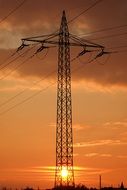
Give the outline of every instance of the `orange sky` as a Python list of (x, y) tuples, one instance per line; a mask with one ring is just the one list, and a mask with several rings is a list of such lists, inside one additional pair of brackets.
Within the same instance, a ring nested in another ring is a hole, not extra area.
[[(13, 187), (23, 187), (27, 185), (36, 187), (48, 188), (54, 186), (55, 148), (55, 133), (56, 111), (56, 85), (57, 75), (56, 71), (49, 77), (37, 84), (33, 84), (36, 81), (57, 69), (57, 59), (56, 50), (50, 50), (48, 56), (44, 58), (43, 53), (32, 59), (10, 75), (7, 74), (18, 64), (24, 60), (24, 57), (12, 64), (5, 70), (0, 73), (0, 78), (9, 75), (0, 81), (0, 125), (1, 129), (0, 144), (0, 187), (5, 185)], [(72, 88), (73, 110), (74, 159), (75, 179), (76, 184), (82, 183), (88, 186), (98, 186), (99, 175), (102, 174), (102, 185), (118, 185), (123, 181), (127, 186), (127, 155), (126, 151), (127, 147), (127, 76), (127, 53), (112, 54), (107, 63), (105, 57), (96, 62), (86, 65), (84, 63), (89, 57), (84, 57), (72, 63)], [(59, 26), (62, 9), (66, 9), (68, 19), (72, 18), (88, 7), (95, 0), (68, 0), (53, 1), (49, 0), (27, 0), (25, 4), (16, 12), (0, 24), (0, 57), (3, 62), (20, 44), (20, 38), (54, 32)], [(94, 8), (80, 17), (73, 23), (69, 25), (70, 33), (81, 34), (115, 26), (123, 25), (127, 23), (127, 0), (104, 0)], [(114, 38), (100, 39), (93, 41), (108, 47), (122, 46), (127, 44), (127, 39), (125, 35)], [(0, 18), (3, 18), (13, 8), (19, 3), (15, 0), (0, 0)], [(127, 31), (127, 27), (119, 29), (85, 36), (88, 39), (93, 39), (108, 35), (122, 33)], [(4, 114), (2, 113), (21, 101), (37, 92), (42, 88), (47, 89), (29, 101)], [(29, 89), (9, 103), (4, 105), (1, 104), (25, 89)], [(79, 49), (72, 49), (72, 58), (82, 50)], [(105, 63), (103, 66), (99, 63)]]

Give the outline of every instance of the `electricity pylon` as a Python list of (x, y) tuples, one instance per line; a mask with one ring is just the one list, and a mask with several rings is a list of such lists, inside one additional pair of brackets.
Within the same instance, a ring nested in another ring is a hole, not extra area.
[[(71, 92), (71, 82), (70, 61), (70, 53), (69, 34), (68, 27), (66, 18), (65, 13), (64, 11), (63, 13), (59, 34), (59, 41), (58, 62), (58, 77), (57, 98), (57, 116), (56, 137), (56, 165), (55, 182), (55, 186), (73, 186), (74, 184), (74, 180), (73, 161), (73, 145), (72, 124), (72, 113)], [(65, 172), (64, 177), (62, 173), (62, 172)]]
[(90, 62), (100, 57), (104, 54), (108, 54), (108, 52), (104, 51), (104, 47), (100, 45), (84, 39), (77, 36), (69, 33), (68, 24), (64, 10), (63, 12), (61, 23), (60, 30), (52, 34), (26, 38), (22, 39), (22, 45), (16, 50), (18, 51), (32, 44), (41, 44), (34, 54), (35, 55), (39, 53), (45, 49), (54, 47), (58, 46), (58, 73), (57, 96), (57, 112), (56, 135), (56, 159), (55, 182), (55, 188), (60, 187), (73, 187), (75, 183), (74, 184), (74, 179), (73, 156), (73, 144), (72, 123), (72, 113), (71, 90), (71, 84), (70, 55), (70, 46), (79, 47), (83, 48), (82, 50), (73, 60), (90, 52), (95, 51), (96, 55), (93, 59), (88, 62)]

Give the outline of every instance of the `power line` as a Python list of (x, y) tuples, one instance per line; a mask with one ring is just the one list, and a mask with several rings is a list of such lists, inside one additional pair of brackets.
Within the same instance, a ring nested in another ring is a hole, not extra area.
[[(37, 53), (38, 52), (35, 53), (31, 56), (29, 57), (18, 65), (18, 66), (15, 67), (14, 70), (13, 70), (8, 73), (6, 74), (8, 75), (3, 76), (5, 77), (0, 78), (0, 80), (2, 80), (8, 76), (15, 70), (20, 67), (30, 59), (34, 57), (32, 56), (36, 56), (35, 55), (37, 56)], [(6, 101), (1, 104), (0, 103), (0, 107), (1, 107), (6, 104), (10, 102), (10, 101), (14, 99), (28, 90), (29, 89), (24, 89), (24, 90), (20, 92), (14, 96), (10, 98)], [(35, 85), (36, 83), (36, 85), (43, 80), (44, 80), (48, 77), (54, 73), (55, 73), (56, 70), (54, 70), (54, 71), (50, 73), (44, 77), (40, 80), (35, 82), (33, 85)], [(49, 49), (48, 48), (46, 53), (41, 60), (44, 60), (47, 55)], [(35, 45), (31, 48), (31, 49), (35, 47)]]
[(20, 102), (16, 104), (10, 108), (0, 113), (0, 116), (10, 111), (16, 107), (23, 104), (23, 103), (27, 102), (33, 98), (38, 95), (42, 92), (46, 90), (51, 86), (55, 84), (57, 82), (55, 82), (53, 83), (47, 87), (43, 89), (42, 89), (39, 91), (35, 93), (31, 96)]
[[(79, 17), (84, 14), (88, 11), (94, 7), (102, 1), (104, 0), (98, 0), (90, 6), (79, 14), (67, 22), (69, 25), (71, 23)], [(59, 30), (58, 28), (56, 31), (55, 30), (53, 34), (57, 33)], [(37, 36), (39, 37), (43, 37), (48, 35), (44, 35), (42, 36)], [(33, 38), (33, 37), (32, 36), (32, 38)], [(36, 37), (35, 36), (35, 38), (36, 38)]]
[(127, 32), (123, 33), (117, 34), (107, 35), (109, 36), (103, 36), (98, 38), (90, 39), (91, 40), (97, 40), (102, 39), (113, 38), (119, 36), (127, 35)]
[(13, 57), (15, 53), (12, 53), (12, 54), (8, 56), (8, 57), (3, 60), (4, 61), (0, 63), (0, 67), (4, 64), (11, 58)]
[(0, 67), (0, 71), (6, 68), (7, 67), (9, 67), (7, 66), (14, 62), (27, 53), (32, 49), (36, 46), (35, 45), (33, 46), (18, 56), (6, 64), (2, 66), (4, 67)]
[[(18, 68), (25, 64), (28, 60), (32, 58), (34, 56), (31, 56), (29, 57), (18, 65), (18, 66), (15, 67), (14, 70), (11, 71), (1, 78), (0, 79), (1, 80), (5, 79), (7, 77)], [(12, 100), (14, 99), (28, 90), (28, 89), (25, 88), (25, 89), (20, 92), (14, 96), (10, 98), (6, 101), (1, 104), (0, 105), (1, 108), (2, 106), (7, 104), (8, 103)], [(43, 78), (40, 80), (35, 82), (33, 85), (37, 85), (39, 83), (43, 80), (44, 80), (49, 76), (53, 74), (56, 70), (54, 70), (54, 71), (47, 75)], [(43, 58), (44, 61), (44, 59), (47, 55), (47, 52), (49, 51), (47, 51)]]
[[(55, 82), (52, 83), (48, 86), (40, 90), (24, 100), (18, 103), (2, 112), (0, 112), (0, 116), (5, 114), (6, 113), (19, 106), (25, 103), (41, 93), (46, 90), (50, 87), (54, 85), (55, 84), (57, 83)], [(24, 89), (24, 90), (20, 92), (16, 95), (13, 97), (9, 99), (5, 102), (0, 105), (0, 107), (1, 107), (6, 104), (10, 102), (10, 101), (14, 99), (25, 92), (26, 91), (29, 89)], [(84, 63), (79, 67), (75, 69), (74, 69), (73, 73), (74, 72), (81, 69), (82, 67), (86, 65), (92, 63), (90, 61), (86, 62), (84, 65)], [(49, 75), (44, 78), (34, 83), (36, 84), (41, 81), (45, 79), (56, 71), (55, 69), (52, 73), (48, 74)], [(121, 52), (127, 51), (127, 50), (122, 50), (124, 51), (120, 51), (117, 53), (123, 53)]]
[[(94, 7), (99, 3), (104, 0), (98, 0), (90, 6), (79, 14), (67, 22), (69, 25), (71, 23), (79, 17), (84, 14), (88, 11)], [(58, 32), (59, 30), (58, 28), (54, 33)]]
[[(16, 65), (16, 67), (15, 67), (9, 72), (7, 74), (0, 78), (0, 80), (2, 80), (8, 77), (9, 76), (16, 70), (25, 64), (29, 59), (34, 58), (32, 57), (36, 55), (36, 56), (38, 55), (34, 54), (33, 55), (28, 57), (27, 59), (20, 63), (21, 64)], [(46, 53), (41, 60), (44, 60), (47, 55), (48, 52), (48, 48)]]
[[(11, 110), (12, 109), (13, 109), (18, 106), (26, 102), (34, 97), (39, 94), (44, 90), (48, 88), (49, 88), (49, 86), (45, 88), (40, 90), (41, 91), (37, 92), (31, 96), (21, 102), (20, 102), (8, 109), (3, 112), (0, 113), (0, 115), (2, 115), (7, 112)], [(13, 97), (8, 100), (6, 100), (8, 101), (2, 104), (6, 104), (7, 102), (11, 102), (10, 101), (24, 92), (24, 89), (23, 92), (17, 93), (19, 94), (14, 96), (16, 97)], [(92, 8), (94, 6), (101, 1), (103, 1), (101, 0), (99, 1), (98, 1), (93, 5), (90, 7)], [(56, 83), (56, 82), (50, 85), (50, 86)], [(88, 9), (86, 10), (89, 10), (91, 8)], [(79, 17), (81, 15), (80, 13)], [(88, 63), (90, 63), (89, 61)], [(82, 13), (83, 15), (83, 12)], [(75, 19), (76, 19), (76, 18), (75, 17)], [(72, 21), (71, 20), (71, 22), (72, 22)], [(76, 70), (77, 70), (77, 69), (76, 68)]]
[[(1, 104), (0, 103), (0, 107), (1, 107), (7, 104), (22, 94), (27, 91), (29, 90), (27, 89), (25, 89), (23, 90), (14, 96), (10, 98), (6, 101)], [(6, 112), (10, 111), (12, 107), (12, 109), (13, 109), (19, 105), (22, 105), (20, 104), (24, 103), (35, 96), (39, 94), (44, 90), (42, 89), (38, 92), (34, 94), (36, 95), (33, 95), (19, 103), (10, 108), (4, 111), (8, 111)], [(47, 75), (43, 78), (38, 81), (37, 81), (32, 85), (37, 85), (39, 83), (43, 80), (44, 80), (56, 72), (56, 70), (53, 71)], [(118, 47), (113, 47), (107, 49), (119, 48), (123, 47), (127, 47), (127, 46), (116, 46)], [(74, 68), (74, 72), (82, 68), (82, 66), (79, 67), (75, 69)], [(127, 50), (122, 50), (124, 51), (119, 51), (116, 53), (119, 53), (126, 52)], [(91, 62), (89, 61), (84, 64), (83, 62), (83, 65), (89, 64)], [(29, 60), (24, 60), (26, 61), (22, 63), (22, 64), (26, 62), (27, 61)], [(51, 85), (47, 87), (46, 88), (46, 89), (50, 87)], [(73, 60), (73, 61), (77, 59), (77, 57)], [(2, 111), (2, 115), (5, 113), (7, 113), (5, 112), (3, 113)], [(27, 58), (29, 59), (32, 57)], [(55, 84), (54, 82), (53, 84)], [(0, 114), (1, 116), (1, 112)]]
[(28, 0), (23, 0), (22, 2), (13, 9), (4, 17), (0, 20), (0, 24), (10, 16), (15, 12), (22, 6), (23, 6), (23, 4)]
[[(70, 38), (74, 38), (72, 39), (77, 40), (82, 43), (83, 41), (86, 42), (91, 42), (88, 40), (95, 40), (102, 39), (111, 38), (119, 36), (127, 35), (127, 32), (123, 33), (117, 34), (105, 36), (99, 38), (89, 39), (87, 40), (83, 38), (75, 36), (76, 35), (71, 34), (70, 37)], [(106, 49), (110, 49), (119, 48), (123, 48), (127, 47), (127, 45), (122, 45), (124, 46), (120, 45), (122, 46), (110, 47), (109, 48), (107, 47)], [(96, 51), (98, 50), (93, 50)], [(103, 46), (102, 48), (104, 48)]]
[[(1, 104), (0, 103), (0, 107), (2, 107), (10, 102), (25, 92), (29, 90), (30, 89), (25, 89), (27, 88), (24, 89), (20, 92), (18, 93), (14, 96), (10, 98)], [(56, 69), (50, 73), (38, 81), (37, 81), (32, 85), (37, 85), (39, 83), (43, 80), (44, 80), (56, 72)], [(21, 62), (21, 65), (17, 66), (18, 67), (25, 63), (25, 62), (29, 60), (25, 60), (22, 64)], [(29, 58), (31, 58), (30, 56)], [(75, 57), (75, 59), (76, 59), (76, 58)], [(73, 61), (74, 61), (74, 60), (73, 59)], [(2, 77), (2, 79), (3, 79), (3, 78)], [(0, 78), (0, 80), (1, 80), (1, 79)]]
[(127, 27), (127, 24), (123, 25), (121, 25), (113, 27), (104, 28), (99, 30), (96, 30), (92, 32), (84, 33), (78, 35), (80, 36), (89, 35), (102, 32), (108, 31), (121, 28), (126, 27)]
[[(16, 57), (12, 60), (7, 63), (5, 61), (6, 64), (4, 66), (0, 67), (0, 71), (5, 69), (6, 68), (12, 63), (19, 59), (20, 57), (26, 53), (25, 51), (24, 53), (23, 53)], [(2, 65), (3, 65), (3, 64), (2, 63)]]
[(120, 46), (108, 47), (110, 48), (107, 47), (106, 49), (115, 49), (126, 48), (127, 46), (127, 45), (122, 45), (124, 46)]
[(19, 64), (18, 65), (17, 64), (15, 68), (2, 77), (1, 76), (0, 81), (8, 77), (9, 76), (16, 70), (25, 64), (28, 60), (32, 58), (31, 56), (29, 57), (25, 60)]
[[(25, 89), (27, 88), (24, 89), (20, 92), (18, 93), (14, 96), (10, 98), (1, 104), (0, 103), (0, 107), (1, 107), (7, 104), (19, 96), (25, 92), (29, 90), (30, 89)], [(56, 72), (56, 69), (54, 70), (50, 73), (38, 81), (37, 81), (32, 85), (36, 85), (41, 82), (41, 81), (46, 79), (50, 76)], [(16, 67), (19, 67), (27, 61), (29, 60), (25, 60), (23, 63), (20, 63), (22, 64)], [(77, 58), (78, 57), (74, 58), (71, 62), (75, 61)], [(32, 58), (33, 57), (29, 57), (28, 59)], [(46, 55), (47, 55), (47, 54), (46, 53)], [(44, 57), (45, 59), (45, 56)], [(88, 61), (88, 63), (89, 63), (89, 62)]]
[[(112, 38), (120, 36), (127, 35), (127, 32), (125, 32), (123, 33), (115, 34), (103, 36), (102, 37), (94, 38), (90, 39), (92, 38), (88, 39), (89, 40), (96, 40), (103, 39)], [(80, 41), (84, 41), (85, 39), (86, 43), (88, 41), (86, 39), (79, 37), (77, 37)], [(71, 33), (71, 37), (75, 37), (77, 36), (72, 34)]]
[[(56, 84), (56, 81), (52, 83), (51, 84), (35, 93), (22, 101), (9, 108), (2, 112), (0, 112), (0, 116), (3, 115), (8, 112), (21, 105), (25, 103), (41, 93), (46, 90), (50, 87)], [(1, 107), (6, 104), (8, 103), (23, 93), (27, 90), (29, 89), (24, 89), (24, 90), (20, 92), (16, 95), (9, 99), (5, 102), (0, 105), (0, 107)], [(74, 72), (81, 69), (82, 67), (90, 63), (89, 61), (87, 62), (86, 63), (81, 65), (81, 66), (74, 69), (73, 72)], [(41, 80), (35, 83), (36, 84), (41, 81), (43, 80), (41, 78)], [(51, 73), (53, 74), (56, 70), (55, 70)], [(50, 72), (49, 77), (51, 74)], [(45, 79), (47, 78), (46, 76)]]
[(86, 13), (88, 11), (94, 7), (102, 1), (104, 0), (98, 0), (90, 6), (79, 14), (73, 18), (69, 21), (68, 20), (68, 24), (72, 23), (72, 22), (82, 15)]
[[(14, 96), (10, 98), (6, 101), (1, 104), (0, 103), (0, 107), (1, 107), (7, 104), (19, 96), (25, 92), (29, 90), (30, 89), (23, 89), (22, 91), (18, 93)], [(32, 85), (36, 85), (41, 82), (41, 81), (46, 79), (50, 76), (56, 72), (56, 69), (54, 70), (50, 73), (38, 81), (37, 81)], [(23, 64), (27, 61), (29, 60), (26, 60), (22, 63), (20, 64)], [(73, 61), (77, 59), (75, 57), (75, 59)], [(22, 66), (20, 65), (16, 67)], [(77, 70), (81, 68), (79, 66), (79, 68)], [(29, 59), (32, 57), (27, 58)], [(88, 63), (89, 63), (89, 62), (88, 61)]]
[(120, 51), (116, 52), (118, 53), (122, 53), (127, 52), (127, 50), (122, 50)]
[[(16, 94), (16, 95), (10, 98), (4, 102), (0, 104), (0, 107), (4, 106), (4, 105), (8, 104), (10, 102), (25, 92), (27, 92), (29, 90), (29, 88), (26, 89), (25, 87), (22, 91)], [(56, 69), (51, 72), (44, 77), (43, 77), (41, 79), (33, 83), (33, 86), (38, 85), (38, 83), (40, 83), (42, 81), (46, 79), (50, 76), (53, 75), (56, 72)], [(39, 85), (40, 86), (40, 85)], [(31, 88), (30, 88), (31, 89)]]
[[(14, 99), (28, 90), (29, 89), (24, 89), (24, 90), (20, 92), (6, 101), (1, 104), (0, 105), (1, 108), (2, 106), (7, 104), (8, 103), (12, 100)], [(35, 85), (42, 81), (42, 80), (46, 80), (45, 79), (49, 77), (47, 76), (51, 76), (54, 72), (55, 73), (56, 70), (54, 70), (54, 71), (50, 73), (40, 80), (35, 82), (34, 85)], [(21, 66), (31, 58), (33, 57), (31, 56), (28, 58), (23, 62), (14, 69), (16, 69)], [(126, 47), (127, 47), (127, 46), (116, 46), (118, 47), (113, 47), (107, 49), (121, 48)], [(117, 53), (126, 52), (127, 50), (125, 50), (121, 51), (117, 52)], [(6, 77), (6, 76), (0, 79), (1, 80)], [(77, 69), (75, 70), (78, 70), (80, 69), (80, 67)], [(75, 57), (74, 61), (76, 59)], [(88, 61), (87, 64), (89, 63)], [(11, 72), (13, 72), (12, 70)]]
[[(49, 88), (51, 86), (57, 83), (55, 82), (57, 81), (53, 82), (52, 84), (45, 88), (40, 90), (29, 97), (22, 101), (9, 108), (2, 112), (0, 112), (0, 116), (3, 115), (8, 112), (20, 105), (21, 105), (26, 102), (30, 100), (41, 93), (42, 92)], [(27, 90), (25, 88), (24, 90), (20, 92), (16, 95), (9, 99), (5, 102), (0, 105), (0, 107), (1, 107), (6, 104), (8, 103), (17, 97), (22, 94)], [(75, 71), (79, 69), (80, 68), (73, 70)], [(53, 73), (56, 71), (54, 70), (52, 73)], [(41, 79), (39, 82), (42, 81)], [(37, 83), (38, 82), (34, 83), (37, 84)], [(45, 78), (47, 78), (46, 76)]]
[[(14, 62), (18, 59), (23, 56), (27, 53), (38, 45), (39, 44), (33, 44), (32, 47), (31, 47), (27, 50), (12, 60), (2, 67), (0, 67), (0, 71), (7, 68), (8, 66), (9, 65)], [(32, 56), (38, 55), (36, 54), (40, 52), (36, 52), (33, 54), (33, 55), (28, 58), (28, 59), (34, 57)], [(43, 58), (43, 59), (47, 56), (48, 50), (47, 48), (47, 51)], [(2, 65), (7, 62), (6, 61), (5, 59), (5, 62), (2, 63)], [(40, 49), (36, 50), (38, 51)], [(14, 52), (13, 56), (15, 54)], [(51, 46), (54, 47), (56, 46)], [(49, 46), (48, 48), (50, 48)], [(41, 51), (42, 51), (42, 50), (41, 49)], [(22, 64), (22, 63), (21, 62), (21, 64)], [(0, 80), (1, 80), (1, 79), (0, 78)]]

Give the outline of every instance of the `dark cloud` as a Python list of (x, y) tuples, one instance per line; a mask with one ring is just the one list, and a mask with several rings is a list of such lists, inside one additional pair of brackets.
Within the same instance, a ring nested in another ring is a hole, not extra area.
[[(4, 22), (0, 26), (0, 35), (1, 49), (5, 49), (13, 48), (19, 45), (20, 38), (29, 36), (38, 35), (55, 31), (59, 26), (61, 15), (63, 9), (67, 10), (67, 16), (69, 20), (85, 9), (95, 1), (93, 0), (62, 0), (58, 1), (46, 0), (27, 0), (25, 4)], [(104, 0), (95, 7), (85, 14), (80, 17), (71, 24), (69, 26), (70, 31), (74, 33), (80, 33), (91, 32), (99, 29), (121, 25), (127, 23), (127, 0)], [(96, 82), (103, 85), (114, 85), (127, 86), (127, 63), (126, 65), (127, 55), (125, 51), (124, 53), (114, 54), (111, 55), (109, 60), (106, 62), (106, 56), (99, 60), (98, 58), (99, 63), (95, 62), (81, 68), (81, 70), (78, 70), (73, 73), (73, 80), (87, 80)], [(29, 61), (29, 63), (22, 67), (18, 71), (21, 77), (33, 76), (41, 76), (45, 75), (55, 69), (55, 67), (57, 71), (57, 55), (53, 56), (58, 52), (50, 50), (48, 56), (44, 59), (43, 54), (39, 57)], [(114, 38), (95, 40), (95, 42), (99, 43), (108, 47), (123, 45), (127, 45), (127, 40), (126, 35)], [(0, 0), (0, 17), (2, 18), (21, 1), (11, 0)], [(120, 33), (127, 32), (127, 27), (117, 30), (100, 33), (88, 36), (85, 37), (88, 39), (95, 39), (106, 35), (110, 35)], [(72, 71), (74, 66), (77, 65), (85, 64), (87, 57), (81, 57), (81, 64), (77, 59), (77, 63), (72, 63)], [(5, 57), (9, 50), (1, 50), (0, 54), (1, 60)], [(106, 64), (102, 66), (100, 63), (104, 63)], [(76, 50), (75, 53), (72, 57), (76, 56)], [(82, 50), (78, 49), (77, 53)]]

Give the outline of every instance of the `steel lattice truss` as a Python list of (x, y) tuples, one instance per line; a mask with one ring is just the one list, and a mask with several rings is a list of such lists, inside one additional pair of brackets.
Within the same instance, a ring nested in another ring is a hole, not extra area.
[[(62, 19), (61, 25), (59, 33), (60, 33), (59, 40), (59, 44), (62, 44), (59, 46), (58, 61), (58, 79), (57, 100), (57, 116), (56, 137), (56, 167), (55, 182), (55, 186), (63, 186), (63, 185), (67, 186), (71, 185), (72, 186), (74, 185), (74, 181), (73, 162), (73, 146), (72, 125), (72, 115), (71, 94), (71, 82), (70, 61), (70, 51), (69, 38), (69, 34), (66, 17), (64, 12)], [(61, 172), (61, 171), (66, 170), (67, 170), (68, 174), (67, 176), (63, 178)]]
[[(73, 158), (73, 145), (72, 122), (72, 113), (71, 90), (71, 82), (70, 59), (70, 46), (80, 47), (84, 49), (78, 54), (76, 58), (80, 57), (87, 53), (94, 51), (96, 52), (96, 55), (93, 60), (97, 58), (102, 56), (102, 55), (110, 53), (105, 51), (103, 46), (100, 45), (71, 34), (69, 33), (67, 20), (66, 19), (65, 11), (63, 11), (63, 14), (61, 22), (60, 30), (52, 34), (22, 39), (22, 45), (16, 50), (18, 51), (22, 49), (27, 46), (35, 44), (41, 44), (39, 48), (36, 50), (35, 54), (39, 53), (45, 49), (54, 47), (58, 46), (58, 74), (57, 97), (57, 112), (56, 135), (56, 160), (55, 183), (55, 187), (75, 186), (74, 185), (74, 179)], [(66, 170), (66, 176), (62, 175), (62, 171)]]

